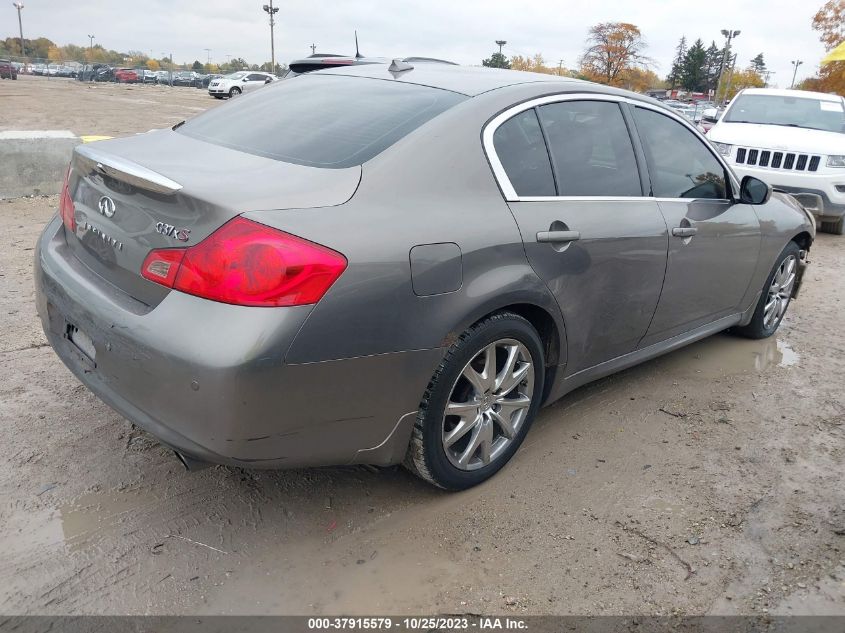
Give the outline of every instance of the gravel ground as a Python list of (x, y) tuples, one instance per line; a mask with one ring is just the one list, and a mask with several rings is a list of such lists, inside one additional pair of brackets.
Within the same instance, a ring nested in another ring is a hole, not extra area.
[[(513, 462), (484, 486), (454, 495), (436, 491), (397, 467), (378, 471), (344, 468), (270, 472), (217, 467), (186, 474), (166, 449), (97, 400), (68, 372), (45, 343), (33, 306), (31, 261), (35, 237), (57, 207), (56, 197), (0, 201), (0, 438), (6, 456), (0, 464), (0, 612), (24, 614), (506, 613), (523, 614), (845, 614), (845, 406), (840, 379), (845, 372), (845, 339), (842, 334), (845, 290), (845, 239), (820, 234), (800, 299), (793, 304), (776, 338), (751, 342), (724, 333), (578, 390), (542, 412)], [(155, 111), (113, 113), (92, 123), (69, 125), (76, 133), (131, 133), (171, 121), (170, 103)], [(106, 105), (126, 87), (68, 85), (66, 95), (99, 95)], [(138, 95), (157, 88), (137, 87)]]

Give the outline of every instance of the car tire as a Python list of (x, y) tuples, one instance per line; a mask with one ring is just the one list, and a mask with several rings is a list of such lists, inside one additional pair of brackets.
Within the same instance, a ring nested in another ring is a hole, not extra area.
[[(447, 490), (461, 490), (477, 485), (495, 474), (507, 463), (523, 441), (539, 408), (543, 393), (545, 372), (543, 344), (535, 328), (524, 318), (514, 313), (502, 312), (488, 317), (467, 329), (449, 349), (434, 374), (422, 398), (404, 463), (409, 470), (427, 482)], [(447, 405), (451, 411), (463, 412), (459, 415), (447, 415)], [(496, 365), (494, 373), (487, 369), (494, 360)]]
[(234, 98), (236, 96), (241, 94), (241, 89), (238, 87), (232, 87), (228, 93), (230, 98)]
[(753, 316), (748, 325), (736, 329), (737, 333), (748, 338), (757, 339), (767, 338), (776, 332), (788, 308), (798, 271), (800, 247), (794, 242), (790, 241), (778, 257), (774, 266), (767, 278)]
[(843, 235), (843, 232), (845, 232), (845, 215), (836, 221), (821, 222), (820, 229), (822, 232), (831, 233), (837, 235)]

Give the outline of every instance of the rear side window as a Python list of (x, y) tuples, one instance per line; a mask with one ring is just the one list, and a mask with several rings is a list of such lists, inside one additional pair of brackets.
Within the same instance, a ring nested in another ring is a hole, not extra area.
[(493, 136), (493, 140), (495, 151), (515, 191), (518, 196), (556, 196), (555, 185), (548, 153), (535, 110), (531, 109), (518, 114), (499, 126)]
[(642, 196), (642, 188), (632, 143), (621, 111), (617, 103), (602, 101), (563, 101), (539, 107), (539, 116), (547, 136), (552, 157), (560, 196), (588, 196), (637, 197)]
[(636, 124), (648, 162), (653, 196), (660, 198), (692, 198), (727, 199), (726, 176), (724, 168), (702, 141), (682, 124), (669, 117), (653, 111), (636, 107), (634, 113)]
[(355, 77), (304, 75), (270, 84), (225, 106), (210, 110), (179, 127), (177, 133), (244, 152), (286, 162), (322, 168), (345, 168), (366, 162), (429, 120), (467, 98), (462, 94), (407, 83)]

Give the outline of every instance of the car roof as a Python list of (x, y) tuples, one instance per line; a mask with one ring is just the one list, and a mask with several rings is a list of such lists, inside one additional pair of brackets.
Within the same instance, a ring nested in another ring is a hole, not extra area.
[(807, 91), (802, 90), (782, 89), (752, 88), (742, 90), (742, 94), (753, 95), (761, 95), (780, 96), (802, 98), (814, 99), (826, 101), (842, 101), (842, 97), (835, 94)]
[[(399, 81), (405, 83), (421, 85), (432, 87), (472, 96), (507, 86), (540, 82), (559, 83), (562, 87), (568, 84), (574, 87), (590, 83), (579, 80), (553, 75), (493, 68), (461, 66), (443, 63), (403, 63), (404, 66), (410, 65), (412, 69), (399, 71), (390, 71), (391, 66), (384, 63), (365, 64), (332, 68), (312, 72), (308, 75), (335, 75)], [(615, 89), (608, 88), (611, 93)]]

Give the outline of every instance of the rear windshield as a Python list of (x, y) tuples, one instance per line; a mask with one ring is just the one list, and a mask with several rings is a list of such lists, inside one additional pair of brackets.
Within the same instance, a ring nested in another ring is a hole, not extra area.
[(291, 163), (324, 168), (345, 168), (366, 162), (427, 121), (467, 98), (460, 94), (428, 87), (385, 80), (335, 76), (303, 75), (262, 87), (250, 95), (239, 97), (225, 106), (208, 111), (179, 127), (177, 132), (190, 137), (249, 153)]

